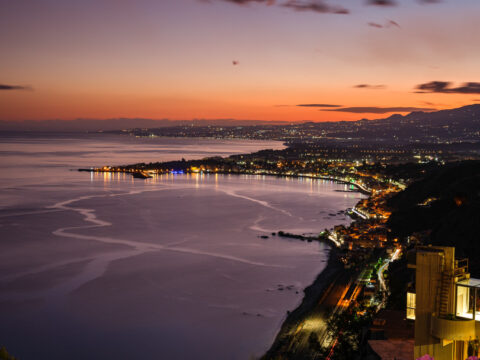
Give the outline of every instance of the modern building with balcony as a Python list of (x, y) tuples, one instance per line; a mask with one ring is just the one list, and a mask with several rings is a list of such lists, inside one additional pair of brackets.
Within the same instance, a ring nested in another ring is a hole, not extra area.
[(415, 254), (409, 254), (408, 263), (409, 268), (415, 269), (415, 290), (407, 293), (407, 318), (415, 321), (415, 335), (414, 360), (428, 353), (437, 360), (464, 360), (471, 355), (478, 355), (478, 339), (480, 335), (480, 279), (473, 279), (468, 272), (468, 260), (455, 260), (455, 247), (429, 247), (418, 247)]

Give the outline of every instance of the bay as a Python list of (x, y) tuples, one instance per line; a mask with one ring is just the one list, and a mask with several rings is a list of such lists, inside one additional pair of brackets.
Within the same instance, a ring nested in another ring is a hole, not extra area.
[(79, 167), (197, 158), (255, 151), (264, 148), (284, 148), (279, 142), (230, 141), (203, 139), (144, 139), (107, 135), (46, 134), (40, 135), (9, 134), (0, 138), (1, 169), (0, 246), (0, 342), (21, 359), (246, 359), (261, 355), (270, 345), (288, 310), (293, 310), (302, 299), (304, 290), (325, 267), (329, 249), (324, 244), (303, 242), (270, 235), (280, 230), (298, 233), (315, 233), (340, 223), (350, 222), (339, 211), (354, 205), (363, 195), (355, 193), (334, 191), (345, 189), (345, 185), (319, 180), (246, 175), (161, 175), (148, 180), (136, 179), (126, 174), (91, 174), (72, 171)]

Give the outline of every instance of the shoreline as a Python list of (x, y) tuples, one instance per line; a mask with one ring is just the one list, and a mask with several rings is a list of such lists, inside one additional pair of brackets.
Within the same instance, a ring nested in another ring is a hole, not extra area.
[(315, 312), (324, 313), (329, 307), (325, 300), (332, 292), (333, 288), (338, 281), (342, 282), (343, 278), (349, 274), (349, 271), (346, 271), (337, 256), (340, 251), (329, 243), (330, 250), (328, 256), (328, 261), (326, 267), (318, 274), (313, 283), (304, 289), (304, 296), (300, 304), (293, 311), (289, 312), (282, 324), (270, 347), (260, 358), (261, 360), (278, 359), (284, 353), (283, 348), (290, 337), (297, 329), (295, 328), (302, 319)]
[[(227, 175), (250, 175), (267, 176), (289, 178), (304, 178), (311, 179), (332, 181), (336, 183), (350, 185), (354, 186), (356, 190), (344, 191), (340, 192), (357, 192), (369, 196), (371, 195), (371, 192), (363, 188), (361, 185), (344, 180), (332, 177), (320, 176), (315, 176), (292, 174), (277, 174), (265, 173), (231, 172), (225, 172), (220, 171), (216, 172), (207, 172), (202, 175), (216, 174)], [(76, 170), (80, 172), (117, 173), (121, 173), (132, 174), (136, 171), (122, 171), (104, 170), (100, 168), (91, 169), (83, 168), (79, 168)], [(185, 175), (192, 174), (199, 174), (201, 173), (189, 172), (181, 173)], [(171, 172), (166, 172), (159, 175), (171, 174)]]

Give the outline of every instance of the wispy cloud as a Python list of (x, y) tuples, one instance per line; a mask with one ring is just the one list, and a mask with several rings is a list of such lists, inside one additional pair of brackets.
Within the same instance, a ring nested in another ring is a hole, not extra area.
[(389, 27), (394, 27), (401, 28), (401, 27), (397, 22), (392, 20), (388, 20), (386, 25), (387, 29)]
[(30, 91), (33, 90), (32, 87), (29, 86), (13, 85), (0, 84), (0, 90), (8, 91), (11, 90), (26, 90)]
[(331, 5), (321, 0), (310, 0), (306, 1), (298, 0), (289, 0), (281, 6), (297, 11), (308, 11), (320, 13), (346, 14), (348, 14), (351, 12), (349, 10), (341, 6), (335, 5)]
[(383, 24), (382, 24), (374, 22), (368, 22), (367, 25), (371, 27), (378, 28), (389, 28), (394, 27), (401, 28), (401, 26), (396, 22), (392, 20), (388, 20)]
[(343, 105), (325, 104), (298, 104), (297, 107), (311, 107), (328, 108), (338, 108), (343, 106)]
[(462, 86), (453, 87), (451, 82), (441, 81), (432, 81), (427, 83), (417, 85), (415, 88), (417, 90), (416, 93), (437, 93), (460, 94), (480, 94), (480, 82), (467, 82), (461, 85)]
[(346, 107), (344, 108), (334, 109), (330, 109), (320, 110), (323, 111), (348, 112), (349, 113), (363, 113), (382, 114), (395, 112), (399, 113), (403, 113), (417, 111), (432, 111), (436, 109), (432, 108), (408, 107)]
[(416, 0), (421, 4), (437, 4), (443, 2), (442, 0)]
[[(293, 11), (302, 12), (328, 13), (333, 14), (348, 14), (351, 12), (344, 7), (339, 5), (332, 5), (326, 2), (326, 0), (285, 0), (287, 1), (277, 5), (279, 6), (293, 10)], [(221, 1), (235, 4), (240, 5), (248, 5), (253, 3), (264, 4), (269, 6), (277, 4), (276, 0), (198, 0), (205, 3), (211, 3), (215, 1)]]
[[(247, 5), (251, 3), (260, 3), (268, 5), (273, 5), (275, 4), (275, 0), (220, 0), (222, 1), (231, 3), (239, 5)], [(200, 0), (201, 2), (208, 3), (212, 2), (214, 0)]]
[(378, 23), (372, 22), (368, 22), (367, 25), (371, 27), (380, 28), (384, 28), (384, 25)]
[(395, 6), (397, 5), (396, 1), (392, 0), (368, 0), (367, 3), (368, 5), (381, 6)]
[(386, 86), (381, 84), (377, 85), (365, 84), (359, 84), (352, 87), (362, 89), (385, 89), (386, 87)]

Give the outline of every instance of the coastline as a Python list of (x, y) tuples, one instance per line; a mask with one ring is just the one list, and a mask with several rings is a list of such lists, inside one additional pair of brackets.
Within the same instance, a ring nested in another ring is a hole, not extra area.
[[(318, 240), (329, 246), (328, 260), (325, 268), (318, 274), (313, 283), (303, 290), (304, 296), (300, 304), (292, 311), (287, 311), (287, 316), (283, 322), (270, 347), (258, 360), (276, 360), (283, 359), (287, 350), (291, 347), (293, 338), (301, 328), (297, 324), (302, 323), (311, 315), (326, 319), (330, 315), (330, 311), (335, 307), (345, 286), (352, 278), (355, 272), (351, 270), (346, 270), (339, 259), (339, 255), (340, 251), (334, 242), (328, 239)], [(330, 180), (340, 183), (344, 183), (356, 186), (354, 192), (371, 195), (356, 184), (349, 183), (338, 179), (328, 178)], [(293, 357), (289, 353), (287, 359), (303, 359), (302, 354), (297, 354)]]
[(304, 296), (299, 306), (294, 310), (289, 312), (274, 340), (272, 344), (265, 354), (260, 359), (264, 360), (275, 359), (279, 359), (284, 353), (284, 348), (289, 342), (289, 337), (297, 331), (296, 327), (300, 321), (315, 312), (321, 315), (325, 313), (330, 307), (327, 299), (333, 292), (336, 282), (342, 283), (349, 272), (344, 270), (342, 263), (338, 259), (339, 250), (330, 244), (329, 258), (326, 266), (316, 278), (313, 283), (304, 289)]
[[(344, 180), (332, 177), (322, 176), (299, 175), (297, 174), (278, 174), (266, 173), (232, 172), (228, 172), (218, 171), (213, 173), (208, 171), (206, 174), (238, 175), (249, 175), (268, 176), (284, 178), (302, 178), (331, 181), (336, 183), (355, 186), (355, 190), (345, 191), (346, 192), (357, 192), (369, 196), (371, 195), (371, 192), (361, 187), (361, 185)], [(84, 172), (93, 172), (120, 173), (127, 173), (132, 174), (136, 171), (117, 171), (109, 169), (105, 170), (102, 168), (79, 168), (75, 171)], [(187, 174), (199, 174), (192, 172), (184, 172)], [(169, 174), (170, 172), (164, 173)]]

